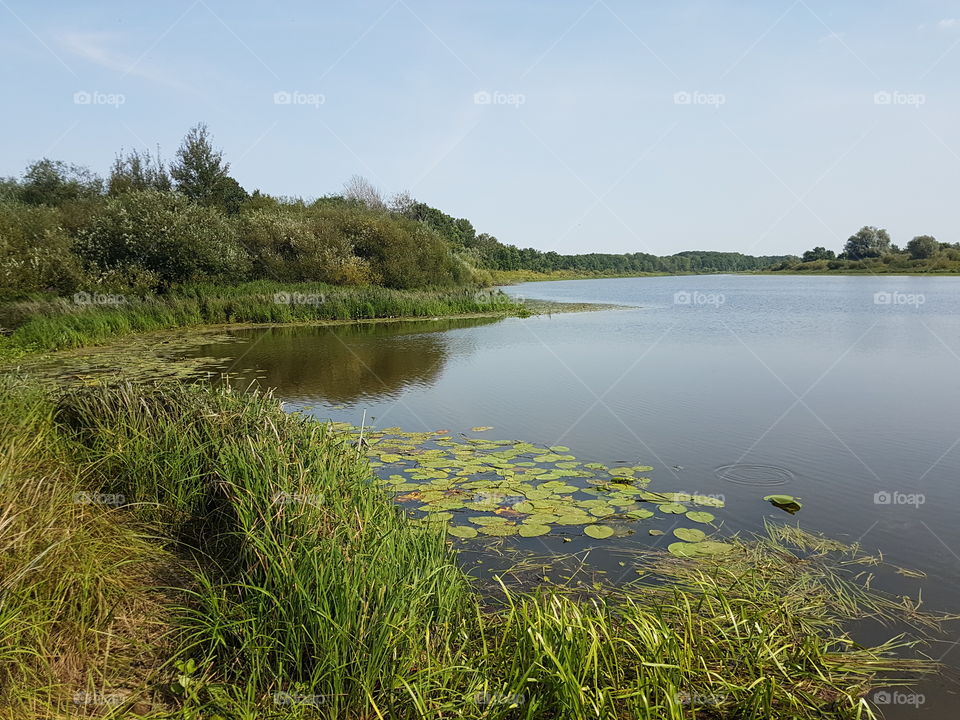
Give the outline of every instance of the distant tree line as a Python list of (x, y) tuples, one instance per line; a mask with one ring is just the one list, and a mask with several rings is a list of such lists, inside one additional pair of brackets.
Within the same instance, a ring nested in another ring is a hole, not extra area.
[(914, 236), (903, 249), (893, 243), (887, 230), (873, 226), (864, 226), (847, 239), (840, 254), (820, 246), (804, 252), (801, 258), (787, 259), (774, 267), (778, 270), (805, 271), (832, 270), (836, 271), (857, 270), (953, 271), (960, 271), (960, 244), (941, 243), (929, 235)]
[(487, 233), (477, 233), (469, 220), (455, 218), (425, 204), (412, 201), (399, 209), (407, 216), (425, 223), (440, 232), (454, 247), (468, 251), (478, 266), (492, 270), (525, 270), (548, 273), (553, 271), (564, 270), (584, 273), (617, 274), (700, 272), (707, 273), (744, 271), (762, 269), (787, 260), (789, 256), (753, 256), (732, 252), (702, 251), (685, 251), (669, 256), (660, 256), (644, 253), (611, 254), (607, 253), (565, 254), (528, 248), (521, 249), (513, 245), (503, 243)]

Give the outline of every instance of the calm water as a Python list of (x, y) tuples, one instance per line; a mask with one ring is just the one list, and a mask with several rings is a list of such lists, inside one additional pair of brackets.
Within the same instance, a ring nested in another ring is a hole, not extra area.
[[(795, 519), (805, 527), (882, 552), (888, 562), (928, 573), (926, 579), (882, 578), (890, 589), (914, 594), (921, 588), (927, 607), (960, 611), (960, 280), (952, 278), (884, 277), (783, 277), (714, 275), (534, 283), (508, 288), (509, 293), (544, 299), (629, 305), (628, 309), (495, 321), (393, 323), (337, 328), (280, 328), (237, 332), (237, 343), (203, 347), (197, 353), (226, 357), (235, 372), (263, 378), (292, 408), (306, 408), (312, 415), (359, 423), (364, 410), (378, 427), (465, 432), (477, 424), (496, 427), (486, 436), (569, 446), (580, 461), (653, 465), (651, 488), (724, 495), (727, 506), (716, 513), (727, 531), (756, 531), (766, 518), (795, 521), (761, 499), (772, 492), (798, 495), (804, 506)], [(581, 547), (550, 539), (542, 547), (565, 552)], [(661, 540), (641, 533), (616, 543), (648, 543)], [(943, 658), (960, 665), (960, 648)]]

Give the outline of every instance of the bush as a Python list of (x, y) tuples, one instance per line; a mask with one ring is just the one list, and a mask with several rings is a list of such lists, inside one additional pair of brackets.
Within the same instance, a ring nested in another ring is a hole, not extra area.
[(258, 210), (246, 213), (238, 220), (238, 234), (241, 244), (250, 255), (256, 276), (290, 282), (321, 281), (336, 284), (355, 285), (373, 283), (378, 279), (366, 261), (354, 254), (352, 243), (331, 224), (306, 215), (302, 209)]
[(73, 293), (81, 283), (83, 274), (79, 260), (72, 252), (73, 241), (60, 224), (60, 217), (56, 209), (42, 206), (37, 207), (16, 203), (0, 203), (0, 298), (13, 299), (26, 296), (32, 293), (53, 293), (61, 295)]
[(145, 271), (156, 274), (158, 288), (205, 277), (220, 276), (226, 279), (237, 279), (247, 274), (250, 260), (238, 244), (233, 226), (219, 213), (212, 209), (198, 206), (176, 193), (148, 190), (127, 193), (108, 200), (87, 231), (82, 233), (78, 246), (81, 256), (102, 270), (126, 272)]

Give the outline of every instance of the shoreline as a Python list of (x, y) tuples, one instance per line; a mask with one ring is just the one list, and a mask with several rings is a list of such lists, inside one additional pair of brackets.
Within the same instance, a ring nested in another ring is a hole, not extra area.
[[(866, 589), (839, 569), (862, 557), (858, 550), (779, 524), (762, 536), (711, 543), (705, 556), (638, 554), (624, 557), (640, 577), (621, 584), (597, 583), (587, 598), (570, 584), (517, 576), (491, 586), (499, 602), (491, 604), (459, 565), (447, 520), (414, 522), (397, 510), (348, 433), (284, 412), (270, 394), (174, 383), (149, 389), (125, 384), (49, 393), (0, 377), (0, 411), (15, 470), (0, 477), (0, 497), (25, 510), (11, 515), (13, 545), (3, 557), (15, 586), (10, 598), (40, 597), (44, 605), (10, 605), (23, 616), (13, 643), (29, 649), (13, 668), (17, 679), (42, 676), (46, 683), (20, 683), (31, 691), (7, 699), (6, 709), (23, 714), (35, 702), (68, 707), (78, 689), (57, 671), (39, 627), (60, 620), (58, 643), (94, 669), (100, 692), (149, 717), (266, 716), (294, 720), (303, 714), (281, 698), (317, 697), (324, 717), (370, 716), (384, 708), (395, 718), (452, 717), (487, 718), (490, 693), (549, 717), (617, 717), (649, 717), (650, 704), (679, 710), (692, 697), (717, 697), (724, 713), (773, 715), (786, 706), (798, 720), (863, 718), (864, 695), (882, 685), (884, 671), (933, 673), (936, 663), (891, 655), (914, 643), (853, 644), (845, 625), (859, 618), (910, 619), (933, 632), (939, 621)], [(397, 446), (369, 451), (386, 462), (409, 445), (404, 435)], [(596, 658), (597, 673), (578, 681), (585, 654)], [(110, 643), (89, 642), (90, 616)], [(73, 531), (63, 539), (48, 537), (44, 528), (65, 526)], [(639, 686), (642, 693), (610, 694), (611, 685)], [(474, 541), (501, 548), (500, 531)], [(75, 603), (55, 602), (69, 586)], [(81, 581), (96, 576), (97, 593)], [(189, 613), (175, 612), (186, 601)]]

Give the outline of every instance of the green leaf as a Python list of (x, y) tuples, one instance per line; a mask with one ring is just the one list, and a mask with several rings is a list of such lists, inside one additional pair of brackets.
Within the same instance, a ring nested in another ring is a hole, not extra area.
[(518, 534), (522, 537), (534, 537), (544, 535), (550, 532), (550, 527), (546, 525), (529, 524), (523, 523), (518, 528)]
[(801, 509), (802, 505), (797, 499), (790, 495), (777, 494), (765, 496), (763, 499), (784, 510), (792, 514)]
[(596, 539), (604, 539), (612, 536), (615, 532), (613, 528), (603, 525), (589, 525), (584, 529), (584, 533), (589, 536)]
[(678, 557), (691, 558), (696, 556), (696, 547), (697, 543), (675, 542), (668, 546), (668, 552)]
[(478, 533), (477, 529), (469, 526), (455, 525), (451, 525), (447, 527), (447, 533), (455, 537), (467, 539), (477, 537)]
[(686, 514), (686, 518), (692, 521), (700, 523), (711, 523), (716, 517), (710, 513), (702, 511), (688, 511)]
[(684, 514), (687, 510), (685, 506), (677, 503), (666, 503), (658, 506), (659, 510), (662, 512), (670, 514)]
[(486, 535), (495, 536), (508, 536), (517, 534), (518, 530), (518, 526), (505, 524), (503, 525), (487, 525), (479, 528), (479, 532)]
[(702, 530), (687, 528), (677, 528), (673, 530), (673, 534), (679, 539), (688, 542), (696, 543), (705, 540), (706, 535)]

